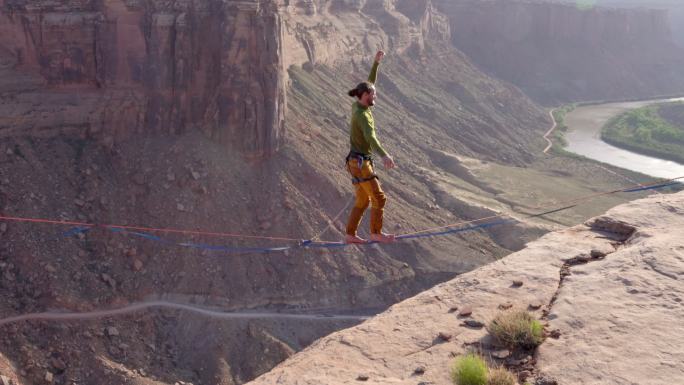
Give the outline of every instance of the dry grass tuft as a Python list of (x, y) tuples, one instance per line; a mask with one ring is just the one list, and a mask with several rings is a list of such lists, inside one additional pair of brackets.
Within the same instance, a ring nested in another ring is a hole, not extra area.
[(506, 369), (502, 367), (497, 367), (499, 368), (490, 369), (488, 379), (487, 385), (517, 385), (516, 376), (512, 373)]
[(543, 339), (542, 334), (542, 325), (528, 311), (514, 310), (499, 314), (488, 326), (489, 333), (502, 345), (512, 350), (517, 349), (532, 349), (540, 345)]

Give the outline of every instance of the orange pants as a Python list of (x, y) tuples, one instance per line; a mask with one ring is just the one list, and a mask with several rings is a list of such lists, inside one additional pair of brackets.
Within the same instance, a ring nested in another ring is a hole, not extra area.
[[(346, 229), (347, 234), (356, 236), (359, 225), (366, 209), (371, 203), (370, 234), (380, 234), (383, 226), (383, 220), (384, 208), (387, 198), (381, 187), (378, 179), (374, 178), (354, 185), (355, 187), (356, 198), (355, 205), (351, 212)], [(347, 163), (348, 169), (353, 177), (361, 179), (369, 178), (374, 175), (373, 168), (370, 161), (364, 160), (360, 169), (357, 159), (350, 159)]]

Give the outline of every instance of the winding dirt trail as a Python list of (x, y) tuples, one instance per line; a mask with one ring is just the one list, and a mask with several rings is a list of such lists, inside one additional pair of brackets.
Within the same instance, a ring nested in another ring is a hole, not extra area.
[(543, 135), (543, 138), (547, 141), (548, 145), (547, 146), (543, 151), (545, 154), (550, 150), (553, 145), (552, 141), (548, 138), (549, 134), (550, 136), (557, 126), (557, 123), (553, 114), (555, 112), (556, 108), (554, 108), (549, 111), (549, 114), (552, 120), (553, 124), (551, 128)]
[(225, 312), (198, 307), (186, 304), (163, 301), (144, 301), (146, 302), (134, 303), (127, 306), (115, 309), (91, 311), (92, 312), (45, 312), (20, 315), (0, 319), (0, 326), (12, 323), (32, 320), (55, 321), (77, 321), (88, 320), (121, 315), (137, 312), (153, 308), (165, 308), (186, 311), (198, 314), (212, 318), (225, 319), (270, 319), (303, 320), (345, 320), (360, 321), (368, 319), (370, 316), (352, 315), (315, 314), (280, 313), (276, 312), (252, 312), (248, 311), (238, 312)]

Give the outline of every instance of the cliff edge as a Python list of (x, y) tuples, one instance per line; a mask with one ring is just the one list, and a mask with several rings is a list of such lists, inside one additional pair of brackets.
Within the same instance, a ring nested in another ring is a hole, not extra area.
[[(516, 369), (521, 380), (533, 383), (582, 384), (665, 384), (682, 377), (684, 327), (679, 321), (684, 315), (682, 300), (684, 293), (684, 241), (680, 236), (684, 223), (684, 192), (671, 195), (656, 195), (616, 207), (603, 216), (591, 219), (584, 224), (549, 234), (516, 253), (445, 283), (394, 306), (384, 313), (356, 327), (339, 332), (322, 339), (250, 384), (350, 384), (366, 378), (365, 384), (449, 384), (449, 370), (454, 357), (476, 348), (494, 361)], [(520, 358), (494, 352), (485, 327), (478, 327), (478, 321), (486, 325), (494, 316), (510, 305), (514, 308), (528, 309), (541, 319), (549, 335), (532, 356)], [(465, 307), (473, 312), (468, 316), (462, 317)], [(522, 286), (513, 285), (512, 281), (522, 281)]]

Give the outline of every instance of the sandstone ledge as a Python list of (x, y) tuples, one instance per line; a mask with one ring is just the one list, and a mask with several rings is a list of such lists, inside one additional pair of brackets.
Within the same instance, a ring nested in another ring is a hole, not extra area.
[[(486, 348), (489, 342), (485, 328), (471, 328), (463, 325), (463, 320), (470, 319), (487, 323), (499, 312), (498, 307), (506, 302), (527, 310), (531, 304), (543, 305), (535, 313), (547, 326), (547, 331), (556, 330), (558, 338), (547, 338), (532, 359), (534, 376), (543, 375), (556, 379), (560, 384), (667, 384), (684, 377), (684, 305), (684, 237), (684, 192), (670, 195), (656, 195), (616, 207), (603, 216), (566, 230), (548, 234), (520, 251), (494, 263), (458, 277), (392, 307), (385, 312), (356, 327), (335, 333), (318, 341), (250, 384), (449, 384), (449, 368), (454, 356), (478, 346)], [(472, 308), (472, 315), (463, 318), (454, 308)], [(450, 335), (448, 341), (439, 337), (440, 333)], [(425, 370), (422, 374), (414, 373), (418, 367)], [(513, 281), (522, 281), (522, 286), (512, 285)]]

